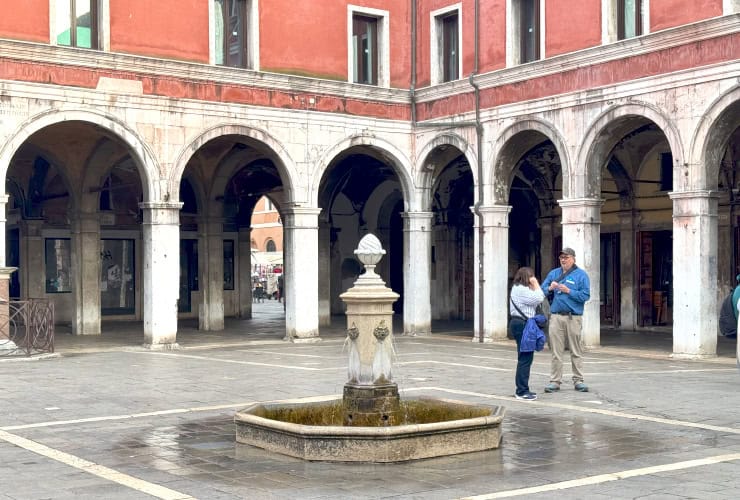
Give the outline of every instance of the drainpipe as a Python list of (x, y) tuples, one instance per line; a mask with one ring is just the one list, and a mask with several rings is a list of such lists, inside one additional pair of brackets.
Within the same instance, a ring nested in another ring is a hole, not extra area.
[(484, 287), (485, 279), (483, 263), (483, 257), (485, 248), (484, 237), (485, 232), (483, 215), (480, 209), (484, 200), (483, 173), (483, 160), (482, 156), (483, 146), (483, 128), (480, 119), (480, 89), (474, 78), (479, 72), (479, 39), (480, 11), (479, 0), (475, 0), (474, 7), (474, 68), (469, 77), (469, 83), (474, 88), (475, 98), (475, 125), (477, 140), (477, 162), (478, 184), (478, 201), (474, 207), (479, 219), (478, 258), (478, 304), (479, 342), (484, 343)]
[(411, 116), (412, 128), (416, 127), (416, 107), (415, 89), (417, 78), (417, 59), (416, 61), (417, 53), (417, 4), (416, 0), (410, 0), (411, 22), (411, 75), (410, 90)]

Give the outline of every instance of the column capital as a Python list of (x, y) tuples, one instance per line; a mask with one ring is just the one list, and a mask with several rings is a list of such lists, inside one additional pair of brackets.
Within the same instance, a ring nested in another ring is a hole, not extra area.
[(423, 232), (430, 232), (432, 228), (432, 221), (434, 216), (434, 212), (411, 211), (400, 213), (404, 223), (404, 231)]
[(473, 214), (481, 216), (480, 218), (476, 217), (474, 221), (475, 227), (488, 227), (508, 227), (508, 217), (512, 207), (509, 205), (489, 205), (485, 206), (477, 206), (469, 207)]
[(670, 192), (669, 196), (673, 202), (673, 215), (674, 219), (689, 216), (703, 216), (718, 217), (718, 203), (720, 196), (719, 192), (708, 190), (692, 190), (693, 191)]
[(570, 224), (601, 224), (601, 208), (605, 200), (600, 198), (573, 198), (557, 200), (562, 212), (561, 220), (563, 225)]
[(143, 224), (154, 225), (179, 225), (179, 220), (180, 210), (183, 206), (183, 202), (143, 202), (138, 204), (143, 212)]
[(19, 268), (15, 267), (0, 267), (0, 279), (9, 279), (9, 277)]
[(319, 219), (319, 215), (322, 210), (321, 208), (311, 207), (288, 207), (283, 209), (284, 219), (284, 229), (318, 229)]
[(719, 191), (709, 190), (692, 190), (688, 191), (674, 191), (668, 193), (669, 198), (673, 200), (694, 199), (719, 199), (720, 195)]

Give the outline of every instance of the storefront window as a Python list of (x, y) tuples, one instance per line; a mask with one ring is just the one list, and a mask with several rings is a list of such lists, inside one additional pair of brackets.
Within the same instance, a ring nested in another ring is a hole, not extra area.
[(63, 239), (47, 238), (45, 241), (46, 293), (68, 293), (72, 291), (71, 286), (70, 274), (71, 252), (71, 244), (70, 239)]
[(134, 255), (134, 239), (102, 239), (101, 244), (101, 280), (100, 285), (102, 314), (106, 315), (123, 314), (133, 314), (135, 310)]

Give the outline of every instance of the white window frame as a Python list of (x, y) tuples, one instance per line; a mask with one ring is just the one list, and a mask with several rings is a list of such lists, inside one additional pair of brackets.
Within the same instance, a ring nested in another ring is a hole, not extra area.
[[(247, 0), (246, 13), (247, 11), (247, 43), (248, 51), (247, 58), (250, 63), (246, 69), (260, 71), (259, 28), (259, 0)], [(209, 32), (209, 65), (216, 65), (216, 42), (215, 38), (216, 24), (214, 0), (208, 0)]]
[(352, 38), (353, 30), (353, 19), (355, 15), (377, 18), (378, 54), (378, 82), (377, 87), (386, 88), (390, 88), (390, 48), (389, 11), (358, 6), (349, 4), (347, 9), (347, 81), (354, 84), (353, 69), (355, 64)]
[[(97, 25), (98, 31), (98, 39), (99, 49), (92, 49), (106, 52), (110, 52), (110, 0), (98, 0), (98, 21)], [(50, 45), (54, 46), (58, 45), (56, 36), (57, 12), (56, 5), (59, 0), (49, 0), (49, 35)]]
[[(612, 43), (618, 41), (618, 11), (617, 13), (618, 4), (618, 0), (601, 0), (602, 18), (602, 44)], [(650, 0), (642, 0), (642, 10), (641, 14), (642, 26), (641, 25), (642, 36), (650, 33)], [(733, 0), (740, 3), (740, 0)]]
[(444, 40), (443, 39), (442, 24), (443, 18), (452, 13), (456, 13), (458, 21), (458, 79), (463, 78), (462, 55), (462, 42), (463, 38), (462, 31), (462, 3), (458, 3), (432, 11), (430, 14), (430, 50), (431, 54), (430, 61), (430, 81), (433, 86), (444, 82), (444, 66), (442, 62)]
[(740, 0), (723, 0), (723, 15), (729, 15), (734, 14), (740, 12)]
[[(520, 35), (519, 31), (520, 23), (520, 0), (506, 0), (506, 23), (507, 27), (506, 34), (506, 55), (507, 67), (510, 67), (522, 64), (520, 50)], [(545, 46), (546, 36), (546, 16), (546, 12), (545, 8), (546, 0), (540, 0), (539, 4), (540, 8), (539, 17), (539, 50), (540, 56), (538, 60), (542, 60), (546, 58)]]

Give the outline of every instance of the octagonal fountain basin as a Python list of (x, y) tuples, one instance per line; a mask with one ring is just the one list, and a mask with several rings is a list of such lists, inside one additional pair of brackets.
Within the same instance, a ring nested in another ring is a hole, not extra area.
[(257, 404), (235, 413), (236, 442), (255, 446), (271, 451), (307, 460), (349, 462), (398, 462), (499, 448), (501, 441), (501, 425), (504, 415), (504, 407), (480, 405), (444, 399), (418, 398), (401, 401), (402, 422), (398, 425), (375, 427), (343, 426), (344, 412), (342, 399), (313, 403)]

